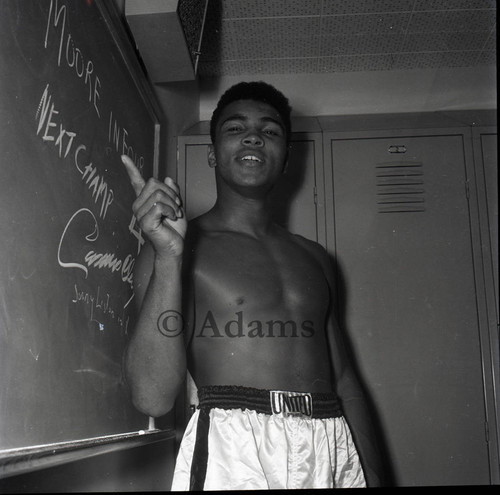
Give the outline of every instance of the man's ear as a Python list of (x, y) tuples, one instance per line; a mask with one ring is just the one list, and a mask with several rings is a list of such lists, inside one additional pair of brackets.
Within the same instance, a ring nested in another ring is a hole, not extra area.
[(287, 148), (287, 150), (284, 162), (282, 169), (282, 174), (286, 174), (288, 168), (289, 162), (289, 148)]
[(211, 144), (209, 144), (208, 147), (207, 154), (209, 166), (212, 168), (216, 167), (217, 164), (216, 161), (214, 146)]

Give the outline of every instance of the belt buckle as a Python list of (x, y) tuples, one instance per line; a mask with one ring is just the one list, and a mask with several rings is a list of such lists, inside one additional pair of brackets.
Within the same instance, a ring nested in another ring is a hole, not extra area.
[(272, 413), (277, 415), (282, 414), (287, 417), (289, 416), (304, 417), (312, 418), (312, 395), (309, 393), (270, 390), (270, 400)]

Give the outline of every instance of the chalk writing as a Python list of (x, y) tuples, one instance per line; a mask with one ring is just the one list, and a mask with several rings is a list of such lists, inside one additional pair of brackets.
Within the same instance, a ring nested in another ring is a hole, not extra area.
[[(59, 43), (58, 48), (58, 53), (57, 64), (65, 63), (69, 68), (73, 69), (77, 77), (83, 81), (88, 90), (88, 101), (92, 103), (99, 118), (100, 116), (99, 104), (101, 83), (97, 74), (94, 73), (94, 64), (92, 60), (85, 60), (83, 53), (74, 43), (72, 35), (68, 30), (67, 15), (67, 8), (64, 4), (59, 7), (59, 0), (51, 0), (47, 20), (44, 47), (48, 47), (51, 33), (60, 37), (55, 41)], [(59, 35), (57, 31), (58, 26), (60, 28)]]
[(131, 220), (129, 224), (129, 231), (133, 237), (134, 236), (137, 240), (137, 255), (139, 254), (141, 249), (145, 242), (144, 238), (142, 234), (142, 230), (138, 227), (137, 219), (136, 219), (135, 215), (132, 215)]
[(122, 155), (128, 155), (134, 162), (136, 166), (142, 174), (144, 166), (144, 157), (137, 154), (127, 140), (128, 140), (128, 132), (125, 128), (120, 126), (114, 116), (111, 110), (109, 119), (108, 138), (109, 142), (113, 145), (116, 151)]
[(87, 149), (85, 145), (79, 145), (75, 152), (75, 165), (77, 169), (82, 175), (82, 179), (91, 191), (93, 199), (96, 203), (101, 197), (101, 208), (99, 214), (102, 218), (105, 218), (108, 208), (114, 199), (114, 194), (112, 189), (108, 187), (108, 185), (102, 176), (97, 173), (96, 167), (94, 167), (92, 162), (88, 163), (86, 166), (82, 167), (79, 162), (79, 156), (81, 152), (85, 152)]
[(123, 260), (117, 259), (115, 253), (97, 253), (93, 251), (90, 251), (85, 255), (84, 259), (88, 267), (94, 267), (99, 269), (106, 268), (112, 272), (121, 271), (121, 276), (123, 281), (132, 284), (132, 277), (135, 260), (131, 255), (127, 255)]
[[(84, 249), (75, 254), (72, 250), (76, 244), (98, 244), (100, 233), (98, 218), (104, 220), (115, 199), (115, 194), (105, 175), (93, 158), (94, 143), (90, 146), (83, 142), (75, 130), (68, 128), (47, 83), (44, 89), (35, 114), (36, 134), (45, 142), (55, 147), (60, 159), (70, 159), (97, 208), (95, 214), (91, 209), (83, 207), (74, 212), (66, 223), (59, 240), (57, 258), (59, 265), (63, 268), (80, 270), (87, 280), (90, 270), (103, 270), (120, 277), (121, 281), (132, 288), (135, 258), (129, 254), (123, 257), (112, 251), (93, 249)], [(99, 118), (104, 115), (101, 98), (102, 89), (97, 67), (84, 51), (88, 40), (80, 39), (72, 33), (68, 5), (62, 0), (50, 0), (46, 20), (43, 43), (45, 49), (56, 53), (58, 67), (69, 69), (74, 78), (83, 83), (86, 98)], [(127, 128), (120, 123), (114, 112), (109, 110), (107, 157), (111, 151), (129, 156), (142, 173), (145, 166), (145, 159), (134, 147)], [(75, 295), (71, 302), (86, 304), (91, 307), (91, 321), (97, 322), (101, 331), (105, 328), (103, 323), (94, 317), (98, 309), (101, 318), (105, 315), (119, 320), (122, 326), (128, 324), (128, 318), (116, 316), (116, 310), (110, 303), (110, 294), (101, 297), (99, 286), (96, 293), (79, 290), (75, 284)], [(145, 241), (133, 215), (128, 227), (129, 232), (137, 241), (137, 255)], [(130, 298), (121, 308), (125, 310), (135, 295), (132, 289)]]
[(90, 291), (81, 289), (77, 284), (74, 284), (73, 291), (73, 296), (70, 302), (77, 304), (77, 303), (87, 305), (90, 311), (89, 320), (97, 323), (100, 331), (103, 331), (106, 327), (100, 320), (108, 318), (116, 321), (122, 330), (127, 333), (129, 321), (129, 317), (125, 312), (126, 305), (122, 307), (116, 301), (112, 302), (111, 295), (107, 292), (102, 295), (100, 286), (98, 286), (96, 291)]
[(86, 266), (80, 263), (72, 262), (65, 262), (61, 260), (61, 249), (66, 236), (67, 231), (72, 224), (75, 218), (79, 215), (88, 214), (93, 220), (94, 226), (94, 230), (85, 237), (87, 241), (91, 242), (95, 241), (98, 237), (99, 231), (97, 222), (94, 215), (88, 208), (82, 208), (74, 213), (66, 225), (61, 236), (59, 243), (57, 256), (58, 260), (60, 266), (64, 268), (74, 268), (81, 269), (85, 274), (86, 279), (88, 275), (88, 270)]
[[(76, 133), (68, 130), (64, 128), (62, 123), (59, 123), (59, 130), (56, 138), (52, 133), (54, 128), (57, 128), (57, 123), (52, 120), (55, 115), (56, 117), (59, 113), (55, 108), (51, 98), (53, 97), (48, 93), (49, 87), (48, 83), (42, 95), (42, 96), (36, 112), (35, 117), (38, 121), (37, 132), (38, 136), (43, 129), (42, 140), (47, 141), (53, 141), (59, 152), (59, 157), (66, 157), (70, 152)], [(62, 146), (64, 142), (66, 146)]]
[[(62, 123), (56, 120), (59, 113), (55, 108), (52, 96), (49, 91), (49, 84), (47, 84), (43, 93), (34, 118), (38, 120), (37, 131), (37, 135), (41, 135), (42, 140), (48, 142), (52, 142), (58, 150), (59, 157), (63, 158), (67, 157), (71, 150), (77, 136), (75, 132), (69, 131), (65, 129)], [(74, 154), (74, 159), (76, 168), (80, 173), (84, 182), (90, 190), (95, 203), (101, 200), (101, 207), (99, 212), (100, 218), (105, 218), (108, 209), (114, 199), (114, 192), (108, 185), (103, 176), (97, 173), (97, 169), (92, 162), (88, 163), (84, 166), (78, 161), (82, 159), (79, 154), (87, 150), (85, 145), (81, 144), (76, 147)], [(57, 139), (52, 133), (59, 123), (59, 128)]]
[[(119, 272), (122, 281), (132, 286), (133, 280), (133, 268), (136, 260), (131, 255), (127, 255), (124, 259), (120, 259), (113, 253), (98, 253), (92, 250), (88, 251), (84, 257), (83, 262), (80, 260), (64, 261), (61, 254), (64, 249), (66, 239), (69, 235), (68, 232), (78, 219), (84, 216), (89, 216), (91, 221), (89, 229), (91, 232), (84, 236), (85, 240), (89, 242), (95, 242), (99, 236), (99, 230), (97, 220), (93, 213), (88, 208), (81, 208), (73, 214), (64, 229), (59, 242), (57, 257), (59, 265), (64, 268), (75, 268), (83, 271), (86, 279), (87, 278), (90, 267), (101, 269), (109, 269), (112, 273)], [(73, 240), (76, 236), (74, 234), (71, 237)]]

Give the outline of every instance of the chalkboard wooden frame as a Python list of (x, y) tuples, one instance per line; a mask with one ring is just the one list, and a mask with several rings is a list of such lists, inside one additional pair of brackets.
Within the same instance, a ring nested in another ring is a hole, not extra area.
[[(150, 420), (150, 429), (95, 437), (78, 440), (0, 450), (0, 477), (5, 477), (54, 466), (93, 456), (161, 441), (175, 439), (175, 429), (160, 430), (155, 428)], [(97, 6), (102, 17), (129, 73), (144, 104), (154, 123), (154, 145), (153, 176), (158, 177), (159, 170), (160, 137), (162, 113), (156, 100), (151, 86), (140, 63), (124, 23), (114, 3), (103, 0), (87, 1), (89, 5), (93, 3)]]
[(146, 445), (157, 442), (175, 439), (175, 430), (168, 429), (164, 430), (143, 431), (65, 442), (11, 450), (2, 452), (0, 477), (5, 478), (30, 472), (41, 469), (49, 468), (95, 456)]
[(149, 81), (144, 74), (144, 70), (138, 60), (138, 54), (133, 48), (131, 44), (131, 38), (132, 34), (126, 28), (126, 23), (120, 20), (120, 14), (114, 2), (105, 2), (105, 0), (94, 0), (105, 20), (125, 63), (129, 69), (131, 75), (139, 91), (143, 96), (143, 101), (147, 104), (150, 114), (157, 120), (155, 141), (154, 160), (153, 168), (155, 177), (158, 177), (159, 169), (161, 118), (162, 113), (155, 97)]

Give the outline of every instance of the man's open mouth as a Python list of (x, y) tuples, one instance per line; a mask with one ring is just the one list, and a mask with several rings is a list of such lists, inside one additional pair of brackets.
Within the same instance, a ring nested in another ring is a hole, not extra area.
[(264, 161), (258, 157), (254, 155), (249, 154), (241, 157), (240, 160), (243, 161), (251, 163), (261, 163)]

